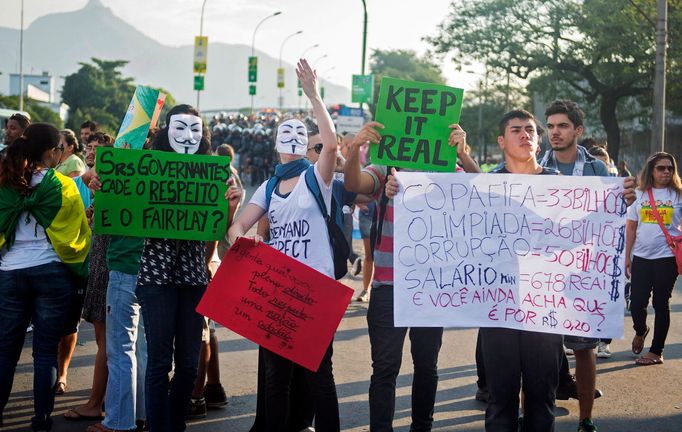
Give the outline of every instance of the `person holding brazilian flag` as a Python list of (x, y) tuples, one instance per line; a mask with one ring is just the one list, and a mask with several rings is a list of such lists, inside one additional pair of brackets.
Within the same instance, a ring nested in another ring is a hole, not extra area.
[(57, 129), (49, 124), (37, 123), (29, 126), (21, 137), (8, 147), (6, 157), (0, 164), (0, 427), (2, 427), (2, 413), (9, 397), (16, 367), (23, 345), (26, 327), (31, 320), (34, 326), (33, 341), (34, 375), (34, 407), (35, 415), (32, 419), (32, 430), (50, 430), (52, 423), (50, 416), (54, 406), (57, 365), (57, 348), (75, 286), (74, 278), (87, 278), (87, 260), (91, 236), (80, 194), (73, 180), (53, 170), (59, 161), (64, 148), (59, 146), (60, 137)]

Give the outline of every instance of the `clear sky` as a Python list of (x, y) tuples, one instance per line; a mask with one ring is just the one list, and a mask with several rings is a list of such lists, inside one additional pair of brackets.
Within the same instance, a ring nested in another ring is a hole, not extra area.
[[(350, 87), (351, 74), (361, 71), (362, 24), (363, 13), (362, 0), (207, 0), (204, 19), (204, 35), (209, 36), (209, 42), (217, 41), (250, 45), (255, 26), (263, 18), (279, 10), (284, 13), (265, 22), (256, 34), (256, 47), (278, 59), (281, 44), (286, 36), (299, 30), (303, 33), (290, 39), (284, 46), (283, 58), (292, 63), (309, 47), (316, 44), (320, 46), (309, 51), (307, 56), (312, 62), (327, 54), (315, 65), (322, 78)], [(367, 68), (371, 49), (411, 49), (424, 54), (429, 45), (421, 40), (424, 36), (434, 34), (437, 26), (448, 13), (451, 0), (366, 0), (368, 9)], [(118, 16), (152, 38), (171, 46), (188, 45), (193, 43), (193, 37), (199, 33), (202, 0), (99, 0)], [(81, 9), (89, 0), (24, 0), (24, 27), (42, 15)], [(443, 61), (443, 72), (450, 85), (469, 89), (476, 86), (477, 75), (456, 72), (452, 61)], [(2, 13), (0, 17), (0, 27), (20, 28), (20, 0), (2, 0)], [(209, 69), (211, 54), (209, 48), (208, 61)]]

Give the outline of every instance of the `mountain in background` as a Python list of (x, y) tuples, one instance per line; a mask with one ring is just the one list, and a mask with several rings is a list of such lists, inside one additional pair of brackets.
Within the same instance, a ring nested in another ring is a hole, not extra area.
[[(39, 74), (46, 70), (56, 78), (58, 90), (63, 84), (63, 77), (78, 70), (80, 62), (89, 62), (91, 57), (112, 60), (128, 60), (129, 64), (123, 70), (124, 75), (133, 77), (136, 84), (149, 85), (166, 89), (173, 95), (178, 103), (196, 104), (196, 93), (193, 89), (193, 45), (174, 47), (166, 46), (145, 35), (116, 16), (98, 0), (90, 0), (84, 8), (76, 11), (46, 15), (34, 21), (24, 32), (24, 74)], [(241, 44), (211, 43), (209, 38), (207, 73), (205, 79), (205, 90), (201, 94), (201, 109), (205, 110), (248, 107), (251, 101), (248, 93), (247, 60), (252, 48)], [(279, 91), (276, 87), (276, 69), (279, 61), (260, 51), (256, 51), (259, 61), (257, 94), (254, 100), (255, 107), (277, 107)], [(2, 62), (0, 80), (0, 93), (7, 94), (9, 89), (9, 73), (18, 71), (19, 30), (0, 27), (0, 58)], [(298, 107), (299, 101), (294, 66), (285, 62), (285, 72), (284, 107)], [(346, 87), (325, 83), (325, 102), (330, 103), (350, 103), (350, 90)]]

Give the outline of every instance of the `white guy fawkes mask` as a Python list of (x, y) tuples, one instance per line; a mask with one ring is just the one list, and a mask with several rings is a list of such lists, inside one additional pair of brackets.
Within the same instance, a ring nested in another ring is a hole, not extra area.
[(295, 119), (291, 119), (284, 122), (278, 127), (276, 141), (276, 149), (278, 153), (304, 156), (306, 155), (308, 142), (307, 130), (305, 126), (301, 121)]
[(192, 114), (175, 114), (170, 117), (170, 122), (168, 126), (168, 137), (171, 148), (176, 152), (182, 154), (193, 154), (197, 152), (202, 138), (202, 119)]

